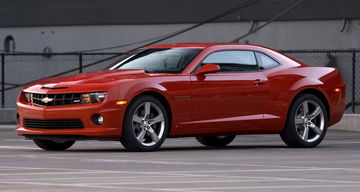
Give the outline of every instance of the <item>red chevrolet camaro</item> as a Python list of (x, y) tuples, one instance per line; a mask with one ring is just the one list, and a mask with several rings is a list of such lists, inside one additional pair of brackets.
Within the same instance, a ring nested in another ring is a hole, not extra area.
[(76, 140), (85, 139), (110, 140), (119, 140), (130, 151), (146, 151), (158, 149), (167, 137), (183, 137), (194, 136), (201, 143), (207, 146), (226, 146), (239, 134), (280, 134), (283, 141), (290, 147), (314, 147), (322, 141), (328, 127), (341, 120), (345, 107), (345, 90), (342, 78), (337, 69), (325, 67), (310, 67), (273, 50), (259, 46), (251, 45), (216, 43), (190, 43), (149, 46), (133, 51), (122, 57), (103, 71), (46, 79), (30, 84), (21, 90), (17, 103), (17, 119), (18, 123), (17, 134), (33, 140), (41, 148), (47, 150), (64, 150), (72, 146)]

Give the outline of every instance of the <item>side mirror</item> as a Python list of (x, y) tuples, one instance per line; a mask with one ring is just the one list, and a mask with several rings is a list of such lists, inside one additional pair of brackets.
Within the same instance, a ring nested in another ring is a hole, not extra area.
[(202, 76), (206, 74), (220, 72), (221, 70), (220, 66), (216, 64), (206, 64), (204, 65), (194, 73), (196, 74), (194, 75), (198, 76)]

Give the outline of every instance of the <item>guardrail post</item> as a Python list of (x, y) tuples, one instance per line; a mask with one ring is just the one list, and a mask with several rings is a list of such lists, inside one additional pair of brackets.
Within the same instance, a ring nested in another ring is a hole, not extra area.
[(355, 49), (352, 53), (352, 100), (351, 104), (352, 109), (352, 113), (355, 113), (355, 105), (356, 100), (355, 95), (356, 91), (355, 87), (356, 89), (355, 83), (356, 85), (356, 78), (355, 80), (356, 76), (356, 52)]
[(83, 58), (81, 52), (79, 55), (79, 73), (82, 73), (83, 71)]
[(5, 55), (3, 54), (1, 54), (1, 108), (5, 108)]

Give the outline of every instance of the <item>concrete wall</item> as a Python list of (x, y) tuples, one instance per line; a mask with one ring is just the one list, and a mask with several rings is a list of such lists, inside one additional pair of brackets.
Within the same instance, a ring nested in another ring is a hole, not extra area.
[(348, 131), (360, 132), (360, 115), (358, 114), (345, 114), (340, 122), (330, 127), (331, 130), (335, 130)]
[[(38, 27), (0, 28), (0, 44), (9, 35), (14, 37), (16, 44), (16, 50), (21, 51), (42, 52), (45, 47), (50, 47), (53, 52), (63, 52), (102, 48), (135, 42), (172, 32), (185, 28), (192, 24), (164, 24), (162, 25), (120, 25), (86, 26)], [(240, 42), (248, 42), (254, 44), (259, 44), (271, 47), (275, 49), (337, 49), (360, 48), (360, 20), (351, 20), (343, 32), (340, 32), (344, 22), (340, 20), (330, 20), (328, 21), (287, 21), (275, 22), (244, 39)], [(227, 42), (248, 32), (251, 26), (251, 22), (235, 22), (233, 23), (219, 23), (207, 24), (161, 43), (190, 42)], [(112, 50), (109, 50), (123, 52), (142, 44)]]
[[(0, 51), (2, 42), (9, 34), (15, 39), (16, 51), (42, 52), (45, 47), (50, 47), (53, 52), (66, 52), (100, 48), (113, 46), (135, 42), (176, 31), (190, 26), (190, 24), (166, 24), (162, 25), (123, 25), (101, 26), (79, 26), (45, 27), (0, 28)], [(241, 42), (246, 42), (264, 45), (276, 49), (339, 49), (360, 48), (360, 20), (352, 20), (342, 33), (343, 22), (339, 20), (327, 21), (309, 21), (275, 22), (242, 40)], [(7, 56), (5, 60), (5, 83), (22, 84), (31, 81), (49, 76), (60, 72), (78, 67), (78, 56), (52, 56), (50, 59), (42, 56)], [(193, 42), (228, 42), (248, 32), (251, 26), (251, 22), (236, 22), (232, 23), (218, 23), (208, 24), (168, 40), (160, 43)], [(352, 69), (349, 64), (351, 56), (346, 55), (343, 57), (338, 57), (338, 65), (347, 84), (347, 90), (350, 91), (351, 73)], [(5, 107), (10, 108), (14, 108), (17, 95), (21, 88), (6, 91), (5, 97), (6, 101)], [(301, 58), (306, 63), (316, 66), (324, 66), (328, 61), (325, 54), (316, 59), (312, 58)], [(107, 57), (98, 57), (84, 56), (84, 65)], [(124, 52), (132, 48), (142, 45), (141, 43), (136, 45), (107, 51), (112, 52)], [(98, 70), (112, 62), (108, 61), (98, 66), (83, 71), (91, 71)], [(347, 93), (347, 100), (351, 100), (351, 95)], [(360, 77), (355, 81), (360, 82)], [(256, 26), (258, 26), (263, 23), (257, 23)]]
[(12, 108), (8, 109), (10, 108), (6, 108), (4, 109), (0, 109), (0, 124), (16, 124), (16, 113), (15, 109)]

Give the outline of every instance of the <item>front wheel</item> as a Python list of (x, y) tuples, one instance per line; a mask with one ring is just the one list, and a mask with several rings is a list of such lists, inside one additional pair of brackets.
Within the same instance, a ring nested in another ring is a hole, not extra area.
[(206, 146), (219, 147), (225, 146), (229, 144), (234, 140), (235, 136), (236, 135), (231, 135), (229, 136), (205, 136), (195, 137), (198, 142)]
[(169, 124), (169, 120), (166, 109), (160, 101), (154, 97), (150, 96), (140, 96), (133, 101), (129, 106), (125, 115), (123, 127), (123, 131), (122, 136), (120, 140), (124, 147), (131, 151), (150, 151), (158, 149), (162, 144), (167, 136)]
[(71, 147), (75, 142), (74, 140), (68, 141), (61, 141), (49, 140), (37, 139), (33, 139), (33, 141), (36, 145), (42, 149), (49, 151), (58, 151), (65, 150)]
[(283, 131), (280, 135), (283, 141), (290, 147), (296, 147), (309, 148), (317, 146), (323, 139), (326, 133), (327, 128), (328, 124), (328, 117), (326, 109), (323, 103), (319, 98), (314, 95), (310, 94), (303, 94), (296, 98), (289, 110), (287, 119), (285, 127)]

